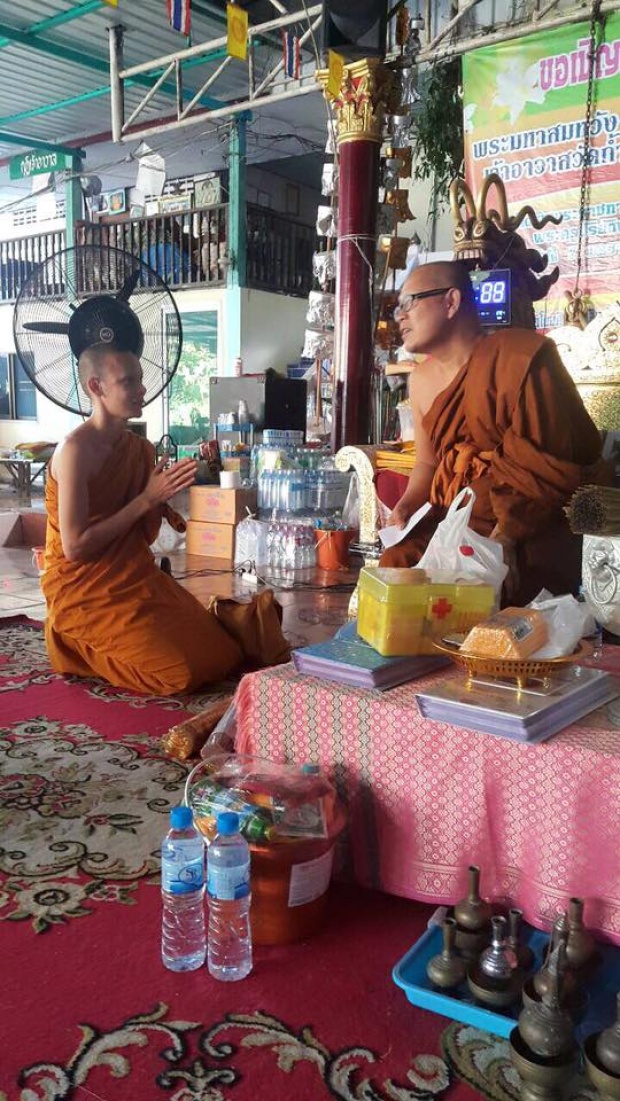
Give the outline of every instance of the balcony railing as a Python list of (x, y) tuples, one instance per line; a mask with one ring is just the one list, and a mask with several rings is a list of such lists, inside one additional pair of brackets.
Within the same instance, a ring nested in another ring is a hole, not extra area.
[(103, 288), (115, 289), (114, 258), (107, 250), (113, 248), (132, 253), (156, 270), (159, 276), (173, 289), (199, 285), (215, 286), (224, 283), (226, 277), (227, 205), (221, 205), (202, 210), (164, 214), (107, 223), (78, 223), (76, 230), (76, 243), (92, 246), (101, 252), (96, 272), (85, 274), (85, 284), (79, 288), (84, 291), (96, 291)]
[[(207, 208), (104, 223), (79, 222), (76, 227), (75, 244), (91, 246), (95, 251), (93, 264), (76, 266), (76, 281), (80, 293), (96, 293), (121, 289), (122, 275), (117, 276), (117, 266), (111, 248), (126, 251), (143, 258), (173, 290), (197, 286), (215, 287), (225, 285), (229, 259), (228, 236), (228, 205), (220, 205)], [(316, 247), (315, 230), (286, 216), (258, 206), (247, 206), (247, 285), (253, 288), (301, 297), (307, 296), (312, 284), (312, 254)], [(65, 247), (65, 231), (55, 231), (0, 243), (0, 301), (14, 301), (25, 278), (44, 260)], [(47, 277), (40, 290), (41, 295), (63, 293), (64, 287), (52, 285)]]
[[(9, 240), (0, 241), (0, 301), (14, 301), (23, 282), (39, 264), (65, 247), (65, 234), (63, 229), (42, 234)], [(51, 287), (50, 294), (61, 289), (57, 287)]]
[(249, 287), (306, 298), (312, 286), (312, 256), (317, 246), (316, 230), (287, 216), (259, 206), (249, 205), (247, 209), (247, 281)]

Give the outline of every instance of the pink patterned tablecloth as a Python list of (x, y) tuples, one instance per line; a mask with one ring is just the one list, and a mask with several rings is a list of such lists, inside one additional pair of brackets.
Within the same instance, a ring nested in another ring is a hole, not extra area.
[[(280, 761), (320, 763), (335, 782), (348, 811), (349, 826), (343, 847), (343, 876), (390, 893), (436, 903), (453, 903), (465, 894), (467, 865), (480, 864), (482, 894), (496, 902), (520, 906), (530, 923), (546, 929), (573, 894), (584, 898), (587, 926), (620, 944), (620, 702), (614, 701), (540, 745), (528, 745), (421, 717), (415, 698), (423, 682), (408, 684), (387, 692), (351, 688), (297, 674), (290, 665), (245, 676), (239, 688), (236, 750)], [(607, 647), (605, 667), (618, 673), (620, 654)], [(424, 678), (424, 686), (449, 673)]]

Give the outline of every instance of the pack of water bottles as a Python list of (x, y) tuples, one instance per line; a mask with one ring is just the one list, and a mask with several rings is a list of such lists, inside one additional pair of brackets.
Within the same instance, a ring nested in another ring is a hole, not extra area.
[(250, 517), (238, 523), (236, 534), (235, 551), (235, 566), (251, 563), (257, 568), (266, 567), (270, 570), (281, 572), (301, 570), (316, 566), (316, 544), (313, 521), (290, 523), (260, 520)]
[(231, 810), (239, 816), (241, 834), (252, 844), (264, 845), (304, 838), (328, 838), (342, 826), (342, 811), (337, 802), (335, 789), (315, 764), (285, 765), (240, 754), (214, 753), (200, 762), (191, 773), (186, 784), (186, 799), (192, 807), (196, 824), (208, 839), (213, 835), (218, 813)]
[(263, 471), (258, 478), (258, 509), (260, 518), (283, 519), (291, 517), (326, 517), (341, 514), (347, 498), (351, 475), (329, 468), (310, 470), (298, 468)]

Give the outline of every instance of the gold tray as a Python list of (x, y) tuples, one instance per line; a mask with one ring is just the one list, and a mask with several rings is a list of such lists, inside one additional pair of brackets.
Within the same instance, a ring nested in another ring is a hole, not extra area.
[(465, 669), (468, 675), (468, 682), (479, 677), (514, 680), (519, 688), (525, 687), (532, 680), (542, 681), (547, 686), (552, 675), (566, 665), (589, 657), (592, 649), (582, 640), (572, 654), (556, 658), (540, 659), (503, 659), (488, 657), (478, 657), (461, 653), (457, 648), (434, 641), (435, 648), (441, 653), (449, 657), (458, 666)]

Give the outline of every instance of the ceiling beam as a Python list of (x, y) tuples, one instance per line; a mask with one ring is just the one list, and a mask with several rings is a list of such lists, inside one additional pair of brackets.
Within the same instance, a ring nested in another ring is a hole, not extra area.
[(39, 149), (52, 152), (60, 152), (69, 156), (85, 156), (84, 150), (79, 148), (66, 146), (11, 133), (4, 131), (0, 131), (0, 143), (21, 145), (27, 148)]
[[(12, 28), (4, 24), (0, 24), (0, 38), (6, 38), (10, 44), (19, 45), (36, 50), (49, 56), (75, 64), (91, 70), (103, 73), (109, 77), (109, 62), (64, 45), (41, 40), (35, 35)], [(161, 91), (176, 98), (176, 82), (167, 82), (161, 86)], [(203, 105), (210, 108), (217, 108), (223, 105), (221, 101), (205, 96)], [(137, 75), (134, 82), (150, 88), (152, 82), (149, 77)]]
[(82, 2), (69, 9), (30, 25), (27, 33), (37, 35), (45, 32), (58, 26), (82, 17), (93, 12), (104, 6), (105, 0), (84, 0)]
[[(92, 90), (51, 103), (43, 105), (19, 112), (10, 116), (0, 117), (0, 127), (9, 126), (18, 122), (77, 105), (110, 94), (110, 84)], [(226, 51), (223, 49), (208, 57), (209, 62), (219, 60), (227, 55)], [(188, 69), (205, 63), (205, 59), (200, 58), (188, 61), (186, 65)], [(130, 78), (125, 81), (125, 87), (130, 87), (138, 82), (134, 79)], [(154, 76), (160, 75), (155, 72)]]
[[(433, 64), (440, 61), (445, 61), (488, 45), (493, 45), (518, 39), (534, 33), (580, 22), (588, 23), (589, 11), (580, 7), (572, 11), (567, 10), (561, 15), (554, 17), (535, 18), (512, 24), (496, 31), (482, 30), (479, 35), (465, 39), (456, 38), (452, 42), (436, 45), (437, 40), (421, 50), (416, 59), (417, 64), (428, 63)], [(600, 11), (602, 17), (620, 10), (620, 0), (602, 0)]]

